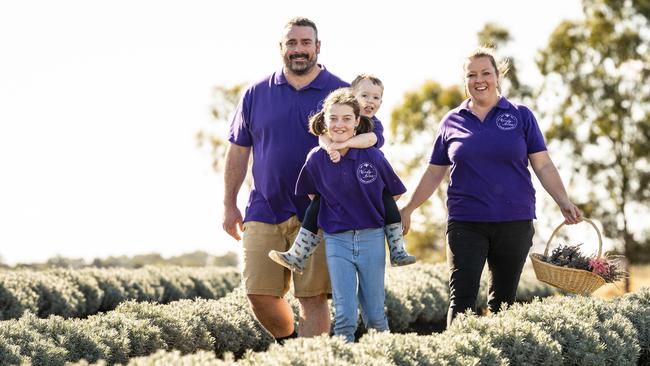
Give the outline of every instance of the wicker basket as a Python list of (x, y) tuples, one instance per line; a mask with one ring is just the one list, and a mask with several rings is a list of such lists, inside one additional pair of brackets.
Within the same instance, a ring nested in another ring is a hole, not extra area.
[[(544, 259), (548, 254), (550, 244), (555, 235), (564, 224), (562, 222), (553, 232), (547, 242), (545, 250), (543, 255), (534, 253), (530, 255), (533, 266), (537, 279), (555, 287), (574, 293), (586, 295), (590, 294), (603, 285), (605, 281), (601, 276), (589, 271), (558, 266), (545, 262)], [(600, 232), (594, 223), (590, 219), (583, 218), (584, 221), (590, 224), (595, 229), (598, 236), (599, 243), (598, 250), (598, 257), (601, 258), (602, 246), (602, 240)]]

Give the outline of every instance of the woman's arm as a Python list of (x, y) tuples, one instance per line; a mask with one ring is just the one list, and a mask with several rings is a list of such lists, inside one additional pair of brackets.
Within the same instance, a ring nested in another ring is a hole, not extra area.
[(559, 206), (567, 224), (576, 224), (582, 220), (582, 213), (578, 207), (570, 201), (564, 185), (558, 172), (547, 151), (541, 151), (541, 152), (530, 154), (529, 157), (533, 170), (545, 189)]
[(402, 223), (404, 230), (404, 234), (408, 233), (410, 226), (410, 217), (413, 211), (424, 203), (435, 191), (448, 171), (449, 166), (437, 165), (430, 164), (427, 168), (420, 180), (414, 192), (405, 206), (400, 211), (402, 219)]

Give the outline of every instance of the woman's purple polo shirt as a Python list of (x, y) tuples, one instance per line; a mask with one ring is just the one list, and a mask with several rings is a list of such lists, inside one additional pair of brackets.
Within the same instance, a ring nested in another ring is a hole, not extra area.
[[(229, 141), (240, 146), (252, 146), (253, 160), (252, 172), (254, 183), (246, 209), (244, 221), (258, 221), (277, 225), (296, 214), (301, 222), (310, 199), (303, 195), (298, 196), (294, 195), (295, 183), (306, 156), (313, 147), (318, 145), (318, 139), (308, 132), (308, 118), (322, 108), (322, 102), (331, 91), (350, 85), (321, 66), (321, 72), (310, 84), (299, 90), (294, 89), (287, 81), (281, 69), (260, 81), (251, 85), (244, 94), (235, 112), (230, 128)], [(381, 122), (375, 121), (379, 147), (383, 142)]]
[(321, 194), (321, 203), (318, 218), (318, 224), (326, 233), (335, 233), (351, 230), (357, 230), (373, 228), (379, 228), (384, 226), (384, 209), (382, 197), (383, 190), (387, 189), (391, 195), (399, 195), (404, 193), (406, 189), (382, 153), (376, 148), (356, 149), (352, 148), (341, 159), (338, 163), (333, 163), (323, 149), (316, 147), (310, 152), (298, 178), (295, 191), (297, 195), (316, 194)]
[(528, 155), (547, 150), (541, 131), (533, 114), (527, 107), (510, 103), (504, 96), (499, 101), (482, 122), (468, 109), (469, 99), (464, 101), (460, 106), (450, 111), (442, 120), (430, 160), (431, 165), (452, 165), (447, 201), (449, 216), (449, 220), (485, 222), (497, 222), (535, 219), (535, 193), (528, 168)]

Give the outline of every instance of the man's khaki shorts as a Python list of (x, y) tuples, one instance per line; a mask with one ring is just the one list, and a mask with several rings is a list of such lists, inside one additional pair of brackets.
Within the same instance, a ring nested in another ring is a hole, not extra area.
[(243, 274), (242, 279), (245, 285), (247, 294), (267, 295), (283, 297), (289, 290), (290, 281), (293, 274), (294, 292), (294, 297), (310, 297), (325, 294), (331, 294), (331, 287), (325, 254), (325, 244), (322, 239), (315, 252), (308, 262), (302, 275), (296, 274), (271, 260), (268, 256), (269, 250), (286, 251), (291, 246), (300, 228), (300, 223), (295, 215), (280, 224), (270, 224), (253, 221), (249, 221), (244, 224), (245, 229), (243, 233)]

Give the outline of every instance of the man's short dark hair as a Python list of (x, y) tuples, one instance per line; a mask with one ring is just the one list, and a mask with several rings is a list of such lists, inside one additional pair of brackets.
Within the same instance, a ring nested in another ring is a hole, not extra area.
[(316, 42), (318, 39), (318, 33), (316, 25), (313, 21), (307, 18), (303, 17), (295, 17), (291, 19), (285, 24), (285, 28), (287, 28), (295, 26), (303, 26), (310, 27), (314, 30), (315, 40)]

